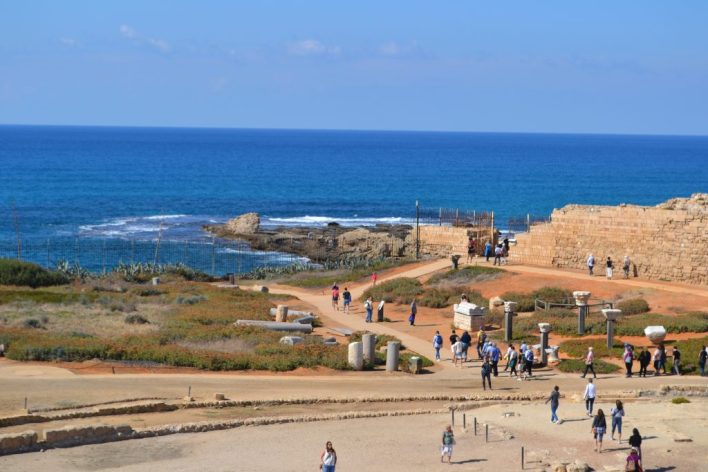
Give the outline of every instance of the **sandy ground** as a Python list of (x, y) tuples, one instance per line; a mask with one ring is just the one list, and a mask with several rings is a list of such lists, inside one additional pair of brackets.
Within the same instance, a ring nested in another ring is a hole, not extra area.
[[(470, 427), (463, 431), (459, 412), (455, 429), (456, 441), (452, 465), (439, 464), (438, 447), (442, 430), (450, 421), (450, 415), (428, 415), (237, 428), (233, 430), (195, 434), (185, 434), (4, 457), (0, 459), (3, 470), (24, 471), (50, 470), (55, 471), (151, 471), (159, 470), (182, 471), (317, 471), (319, 455), (325, 441), (332, 440), (339, 457), (338, 471), (483, 470), (521, 470), (520, 450), (523, 445), (526, 453), (526, 470), (541, 470), (556, 460), (573, 461), (578, 458), (598, 470), (620, 470), (628, 451), (626, 441), (621, 445), (606, 438), (603, 454), (595, 454), (589, 419), (584, 416), (582, 404), (563, 401), (559, 412), (564, 424), (556, 425), (549, 423), (548, 406), (524, 403), (493, 406), (466, 412), (470, 424), (475, 416), (480, 424), (489, 423), (490, 443), (485, 443), (483, 425), (475, 437)], [(646, 471), (703, 471), (708, 436), (702, 433), (708, 425), (708, 400), (696, 400), (690, 404), (674, 405), (663, 399), (626, 404), (625, 431), (637, 426), (645, 438), (643, 449)], [(674, 442), (675, 438), (691, 439), (693, 442)], [(608, 409), (610, 405), (605, 401), (597, 406)]]

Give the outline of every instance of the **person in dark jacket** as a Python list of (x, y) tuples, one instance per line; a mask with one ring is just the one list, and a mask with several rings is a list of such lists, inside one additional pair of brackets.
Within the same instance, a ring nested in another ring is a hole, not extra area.
[(488, 383), (490, 390), (492, 389), (491, 378), (492, 367), (488, 357), (485, 357), (484, 361), (481, 368), (481, 372), (483, 385), (484, 390), (486, 390), (486, 383)]
[(602, 444), (602, 440), (604, 435), (606, 431), (606, 421), (604, 413), (602, 409), (598, 409), (597, 415), (594, 417), (591, 430), (593, 433), (595, 441), (595, 451), (599, 453), (601, 452)]
[(680, 376), (681, 374), (681, 370), (680, 372), (681, 366), (681, 353), (679, 349), (678, 350), (678, 346), (674, 345), (673, 348), (672, 353), (673, 361), (673, 365), (672, 369), (673, 373)]
[(706, 351), (706, 346), (702, 346), (702, 348), (699, 354), (698, 362), (699, 364), (700, 374), (701, 376), (705, 376), (705, 370), (706, 362), (708, 358), (708, 351)]
[(462, 335), (461, 334), (460, 340), (463, 344), (463, 362), (467, 361), (468, 350), (471, 343), (472, 338), (468, 331), (465, 330)]
[(559, 400), (560, 398), (559, 387), (555, 385), (553, 390), (546, 401), (546, 404), (550, 402), (551, 410), (551, 423), (561, 423), (557, 415), (557, 410), (559, 406)]
[(633, 428), (632, 436), (631, 434), (628, 442), (631, 447), (637, 450), (639, 458), (640, 458), (640, 464), (642, 455), (641, 451), (642, 437), (639, 432), (637, 428)]
[(651, 355), (648, 350), (647, 351), (643, 346), (641, 352), (639, 355), (639, 360), (640, 366), (639, 377), (646, 377), (647, 372), (647, 368), (651, 361)]

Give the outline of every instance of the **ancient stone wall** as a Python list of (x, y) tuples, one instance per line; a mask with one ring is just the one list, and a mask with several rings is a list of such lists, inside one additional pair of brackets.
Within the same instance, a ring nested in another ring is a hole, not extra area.
[(517, 236), (517, 244), (510, 252), (511, 262), (533, 265), (585, 269), (588, 256), (591, 252), (596, 258), (596, 272), (604, 273), (606, 257), (610, 256), (615, 263), (615, 275), (621, 276), (622, 261), (625, 255), (629, 256), (633, 264), (632, 270), (640, 278), (676, 281), (706, 285), (708, 281), (708, 194), (695, 194), (689, 199), (674, 199), (654, 207), (646, 207), (630, 205), (602, 206), (569, 205), (553, 212), (550, 223), (532, 226), (530, 233)]
[[(470, 234), (480, 236), (477, 240), (477, 249), (479, 254), (482, 251), (485, 243), (490, 237), (490, 230), (487, 228), (474, 228), (428, 225), (420, 226), (420, 235), (421, 251), (425, 253), (437, 256), (446, 257), (452, 254), (467, 255), (467, 250), (468, 238)], [(414, 242), (414, 234), (412, 237)]]

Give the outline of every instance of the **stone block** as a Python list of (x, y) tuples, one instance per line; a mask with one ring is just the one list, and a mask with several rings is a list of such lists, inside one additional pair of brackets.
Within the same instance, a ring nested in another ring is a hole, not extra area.
[(37, 433), (33, 431), (23, 431), (25, 432), (18, 433), (0, 434), (0, 455), (12, 454), (30, 451), (34, 449), (37, 444)]

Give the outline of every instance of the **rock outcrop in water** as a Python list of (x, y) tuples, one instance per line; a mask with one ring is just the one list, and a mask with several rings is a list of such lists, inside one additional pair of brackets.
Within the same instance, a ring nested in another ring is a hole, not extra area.
[(225, 230), (234, 235), (245, 235), (254, 234), (258, 232), (260, 225), (260, 217), (258, 213), (251, 212), (239, 216), (228, 221), (224, 226), (224, 230)]

